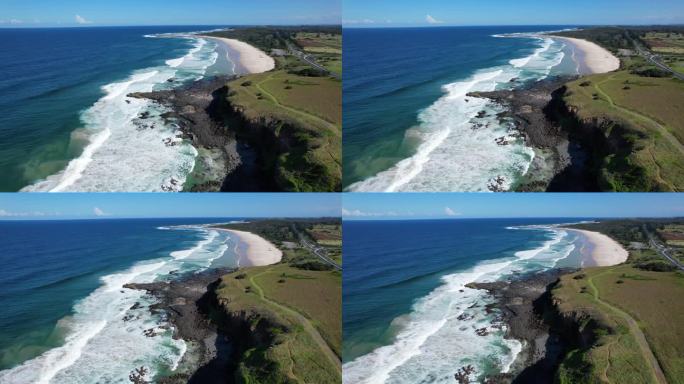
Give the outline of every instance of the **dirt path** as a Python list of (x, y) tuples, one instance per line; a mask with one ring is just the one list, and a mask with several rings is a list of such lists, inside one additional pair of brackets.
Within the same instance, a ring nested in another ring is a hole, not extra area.
[(621, 317), (626, 321), (631, 333), (635, 338), (641, 350), (643, 356), (651, 367), (651, 370), (656, 383), (667, 384), (667, 381), (663, 372), (645, 337), (636, 320), (627, 313), (620, 309), (604, 301), (600, 297), (599, 291), (593, 282), (593, 278), (607, 274), (612, 272), (612, 268), (597, 275), (593, 276), (588, 279), (588, 284), (593, 291), (593, 296), (596, 301), (609, 309), (613, 312)]
[(249, 280), (253, 287), (257, 290), (260, 297), (263, 301), (278, 308), (296, 318), (302, 325), (305, 331), (309, 334), (319, 347), (321, 350), (341, 374), (341, 362), (339, 358), (325, 341), (320, 334), (307, 318), (302, 315), (298, 312), (288, 307), (271, 300), (266, 297), (261, 287), (256, 282), (254, 278), (271, 272), (270, 268), (249, 278)]

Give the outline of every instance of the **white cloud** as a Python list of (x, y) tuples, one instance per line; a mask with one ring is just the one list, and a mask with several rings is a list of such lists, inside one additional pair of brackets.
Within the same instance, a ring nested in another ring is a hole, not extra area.
[(91, 24), (92, 22), (77, 14), (76, 16), (75, 14), (75, 21), (79, 24)]
[(104, 212), (104, 211), (97, 207), (94, 207), (93, 210), (93, 214), (94, 212), (95, 216), (102, 217), (100, 216), (105, 216), (108, 214)]
[(448, 216), (455, 216), (459, 215), (459, 213), (455, 211), (448, 206), (444, 208), (444, 213)]
[(23, 20), (17, 19), (11, 19), (7, 20), (5, 19), (1, 19), (0, 22), (0, 24), (9, 24), (14, 25), (23, 24), (24, 22)]
[(425, 18), (425, 21), (430, 24), (439, 24), (443, 23), (443, 21), (435, 19), (435, 18), (428, 14)]
[(358, 19), (360, 20), (354, 19), (350, 19), (352, 20), (343, 20), (343, 24), (375, 24), (376, 22), (375, 20), (369, 19)]
[(384, 212), (367, 212), (356, 209), (354, 210), (348, 210), (343, 207), (342, 212), (342, 216), (365, 217), (371, 217), (394, 216), (400, 216), (397, 212), (392, 211)]
[(46, 216), (47, 215), (43, 212), (13, 212), (2, 209), (0, 209), (0, 217), (29, 217), (34, 216), (38, 217), (42, 216)]

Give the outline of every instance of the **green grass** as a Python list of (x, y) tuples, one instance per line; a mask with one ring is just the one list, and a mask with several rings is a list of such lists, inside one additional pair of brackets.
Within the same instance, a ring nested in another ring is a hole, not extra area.
[[(331, 349), (338, 355), (341, 342), (341, 276), (337, 273), (326, 271), (307, 271), (295, 270), (285, 264), (271, 266), (246, 268), (224, 276), (217, 290), (218, 297), (226, 302), (225, 306), (228, 311), (254, 313), (284, 327), (286, 331), (276, 332), (276, 341), (271, 347), (264, 349), (253, 349), (245, 353), (239, 372), (245, 382), (262, 383), (279, 382), (275, 378), (293, 383), (341, 382), (341, 373), (339, 367), (327, 355), (297, 314), (303, 316), (309, 324), (317, 330)], [(244, 278), (237, 279), (234, 277), (244, 273)], [(282, 278), (282, 273), (291, 276)], [(279, 283), (281, 279), (286, 281)]]
[[(340, 191), (342, 174), (341, 163), (341, 122), (342, 118), (341, 105), (341, 81), (326, 77), (309, 77), (290, 74), (285, 68), (271, 72), (244, 76), (229, 83), (229, 103), (242, 109), (246, 119), (273, 121), (277, 121), (289, 129), (273, 131), (275, 135), (290, 143), (285, 152), (277, 153), (272, 161), (277, 169), (276, 173), (287, 190), (294, 191)], [(280, 65), (291, 65), (284, 58)]]
[[(654, 78), (638, 76), (625, 71), (587, 76), (569, 83), (565, 101), (576, 113), (582, 121), (609, 121), (617, 124), (625, 132), (619, 134), (621, 140), (631, 144), (631, 153), (607, 158), (604, 167), (606, 189), (620, 191), (638, 190), (643, 191), (659, 190), (678, 191), (684, 189), (684, 118), (680, 107), (684, 104), (684, 82), (671, 78)], [(611, 137), (611, 125), (605, 125), (605, 137)]]
[[(282, 248), (283, 242), (298, 243), (298, 236), (292, 226), (298, 227), (300, 232), (315, 228), (340, 228), (342, 223), (334, 219), (302, 219), (298, 220), (255, 220), (250, 222), (221, 226), (231, 229), (246, 230), (260, 235), (283, 249), (283, 261), (269, 266), (243, 268), (222, 277), (221, 282), (216, 290), (219, 301), (227, 312), (257, 314), (251, 317), (258, 323), (262, 319), (272, 324), (271, 333), (275, 340), (269, 347), (255, 348), (245, 352), (238, 368), (238, 374), (245, 383), (341, 383), (341, 369), (339, 361), (342, 343), (342, 290), (342, 277), (339, 271), (301, 269), (302, 263), (320, 263), (317, 256), (298, 245), (293, 248)], [(341, 246), (333, 248), (341, 253)]]
[[(637, 269), (628, 263), (612, 267), (587, 268), (581, 271), (586, 277), (579, 279), (573, 279), (577, 274), (564, 275), (559, 284), (553, 291), (554, 299), (558, 300), (560, 310), (564, 313), (582, 313), (589, 316), (599, 324), (595, 346), (586, 351), (576, 350), (566, 358), (559, 372), (560, 382), (599, 382), (607, 380), (614, 383), (649, 383), (656, 382), (647, 359), (641, 352), (636, 337), (623, 317), (621, 311), (632, 317), (645, 336), (649, 347), (653, 352), (669, 383), (684, 383), (684, 300), (684, 275), (676, 272), (654, 272)], [(636, 262), (639, 255), (630, 258)]]

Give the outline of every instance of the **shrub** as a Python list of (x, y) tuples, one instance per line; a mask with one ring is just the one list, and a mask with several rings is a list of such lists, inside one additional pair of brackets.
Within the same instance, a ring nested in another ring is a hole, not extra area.
[(584, 87), (591, 85), (591, 82), (589, 81), (585, 81), (581, 83), (580, 82), (579, 86)]
[(248, 81), (243, 82), (241, 85), (242, 86), (251, 86), (252, 84), (252, 82), (248, 80)]

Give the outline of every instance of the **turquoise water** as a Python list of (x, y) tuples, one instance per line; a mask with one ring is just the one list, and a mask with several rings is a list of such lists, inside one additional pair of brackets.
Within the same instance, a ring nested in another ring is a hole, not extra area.
[[(212, 267), (235, 267), (239, 240), (226, 233), (201, 226), (217, 219), (127, 220), (0, 222), (0, 308), (0, 383), (129, 383), (128, 376), (133, 367), (147, 366), (153, 375), (174, 370), (188, 346), (181, 340), (174, 340), (162, 314), (152, 315), (147, 307), (156, 302), (155, 298), (141, 291), (122, 288), (125, 283), (159, 281)], [(143, 330), (154, 328), (160, 334), (155, 337), (144, 337)], [(141, 304), (139, 308), (131, 308), (137, 303)]]
[[(533, 32), (556, 30), (568, 27), (550, 26), (529, 26), (525, 27), (469, 27), (344, 29), (344, 82), (343, 86), (344, 128), (344, 187), (349, 191), (488, 191), (488, 186), (497, 176), (504, 180), (504, 188), (511, 188), (526, 172), (534, 156), (533, 150), (514, 134), (512, 121), (500, 122), (496, 115), (503, 110), (501, 106), (486, 100), (465, 96), (469, 92), (519, 87), (554, 75), (577, 74), (577, 64), (573, 59), (572, 48), (561, 41), (529, 34)], [(495, 139), (504, 137), (511, 145), (498, 146)], [(485, 118), (475, 118), (480, 111), (486, 111)]]
[[(583, 237), (556, 228), (550, 225), (571, 221), (562, 219), (473, 219), (469, 220), (345, 221), (344, 242), (345, 265), (343, 299), (344, 351), (343, 379), (345, 383), (365, 384), (454, 383), (453, 375), (459, 367), (470, 364), (475, 367), (480, 380), (485, 374), (508, 371), (522, 346), (519, 341), (504, 339), (504, 330), (491, 329), (496, 314), (486, 312), (484, 306), (493, 301), (484, 291), (467, 288), (465, 284), (475, 281), (494, 281), (521, 273), (565, 266), (580, 266)], [(490, 335), (477, 336), (474, 329), (488, 327)]]
[[(234, 67), (223, 48), (210, 41), (194, 37), (185, 33), (216, 28), (204, 26), (186, 27), (145, 27), (30, 29), (0, 29), (0, 124), (0, 191), (34, 190), (46, 191), (159, 191), (164, 186), (179, 189), (194, 165), (196, 151), (187, 141), (171, 147), (164, 145), (164, 138), (179, 141), (177, 127), (165, 125), (158, 116), (165, 110), (147, 101), (125, 97), (129, 93), (164, 89), (215, 74), (232, 74)], [(150, 113), (149, 119), (139, 119), (140, 113)], [(170, 182), (172, 178), (181, 182), (175, 188)]]

